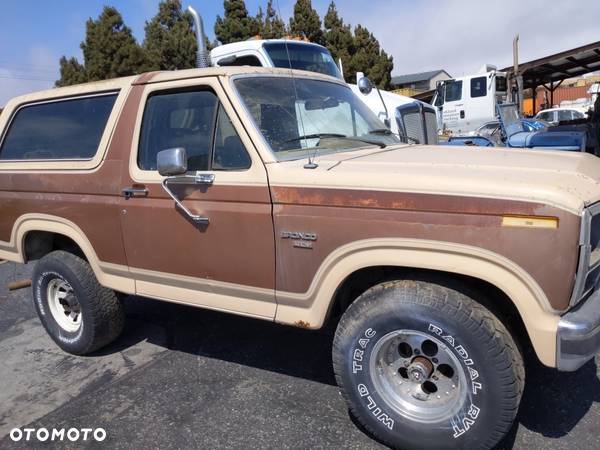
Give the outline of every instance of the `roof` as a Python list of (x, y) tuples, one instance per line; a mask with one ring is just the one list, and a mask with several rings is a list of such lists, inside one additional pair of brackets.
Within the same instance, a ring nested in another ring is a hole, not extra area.
[(414, 83), (422, 81), (428, 81), (436, 76), (441, 73), (445, 73), (449, 78), (450, 76), (444, 69), (435, 70), (417, 73), (395, 76), (392, 77), (391, 82), (392, 85), (400, 85)]
[(288, 68), (274, 68), (251, 66), (215, 66), (207, 68), (179, 70), (175, 71), (168, 71), (152, 72), (140, 75), (134, 84), (143, 84), (170, 81), (197, 78), (209, 76), (230, 76), (251, 74), (278, 75), (282, 75), (289, 76), (291, 72), (296, 76), (306, 78), (306, 77), (323, 79), (344, 84), (343, 81), (331, 76), (311, 71), (297, 70), (291, 70)]
[(184, 70), (147, 72), (139, 75), (92, 82), (35, 92), (15, 97), (8, 102), (5, 109), (12, 109), (16, 105), (36, 101), (81, 95), (98, 92), (103, 92), (117, 90), (133, 85), (198, 78), (210, 76), (231, 76), (248, 74), (283, 75), (289, 76), (292, 71), (298, 77), (308, 77), (343, 83), (342, 81), (334, 77), (314, 72), (281, 68), (270, 68), (243, 66), (235, 66), (188, 69)]
[(297, 44), (315, 46), (322, 48), (325, 48), (318, 44), (299, 40), (289, 39), (269, 39), (265, 40), (261, 39), (249, 39), (247, 40), (221, 45), (212, 49), (210, 53), (212, 57), (218, 57), (235, 53), (245, 50), (258, 50), (266, 43), (280, 43)]
[[(545, 83), (556, 82), (565, 79), (582, 75), (593, 71), (600, 70), (600, 41), (593, 43), (524, 63), (519, 65), (519, 70), (523, 78), (524, 89), (533, 88)], [(513, 72), (513, 67), (509, 66), (501, 71), (509, 72)]]

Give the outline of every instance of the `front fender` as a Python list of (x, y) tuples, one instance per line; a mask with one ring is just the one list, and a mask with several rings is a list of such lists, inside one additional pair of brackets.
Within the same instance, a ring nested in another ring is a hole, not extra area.
[(510, 260), (493, 252), (476, 247), (453, 243), (425, 240), (389, 238), (391, 239), (370, 239), (358, 241), (340, 247), (330, 254), (321, 265), (314, 278), (308, 291), (300, 294), (276, 291), (278, 306), (275, 321), (290, 324), (299, 324), (313, 328), (319, 328), (323, 325), (337, 289), (347, 277), (356, 271), (370, 267), (389, 266), (434, 270), (469, 276), (485, 281), (495, 286), (505, 293), (515, 305), (524, 323), (534, 348), (540, 360), (546, 365), (552, 367), (556, 366), (556, 335), (559, 318), (558, 312), (553, 310), (545, 294), (533, 278), (519, 266)]

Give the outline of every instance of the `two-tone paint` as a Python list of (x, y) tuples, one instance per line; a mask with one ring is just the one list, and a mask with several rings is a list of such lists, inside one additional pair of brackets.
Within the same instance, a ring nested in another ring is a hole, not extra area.
[[(480, 150), (406, 145), (377, 149), (369, 148), (317, 158), (317, 169), (305, 170), (303, 161), (277, 162), (238, 97), (232, 81), (239, 76), (289, 76), (289, 70), (244, 67), (149, 73), (142, 76), (54, 90), (17, 98), (10, 102), (0, 118), (0, 129), (5, 131), (16, 109), (26, 104), (105, 91), (120, 92), (95, 158), (88, 161), (42, 161), (0, 162), (0, 258), (26, 261), (24, 242), (30, 231), (47, 231), (68, 236), (80, 246), (102, 284), (119, 291), (316, 328), (323, 325), (338, 287), (355, 271), (374, 266), (413, 267), (467, 275), (487, 281), (505, 292), (519, 311), (539, 358), (550, 367), (556, 364), (556, 331), (560, 313), (568, 308), (577, 266), (581, 214), (585, 206), (600, 199), (600, 161), (588, 155), (516, 150)], [(156, 91), (192, 88), (212, 89), (218, 96), (251, 157), (251, 168), (243, 171), (214, 171), (213, 186), (177, 185), (177, 191), (189, 209), (210, 218), (210, 225), (199, 228), (184, 217), (161, 187), (159, 173), (137, 168), (139, 130), (147, 97)], [(311, 246), (295, 246), (293, 240), (281, 238), (282, 231), (314, 235)], [(130, 187), (146, 188), (149, 194), (126, 199), (121, 190)], [(330, 77), (298, 72), (294, 75), (342, 83)]]

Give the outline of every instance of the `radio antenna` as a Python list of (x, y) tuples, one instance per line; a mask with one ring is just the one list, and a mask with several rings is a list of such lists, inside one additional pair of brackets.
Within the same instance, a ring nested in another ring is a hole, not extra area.
[[(304, 169), (314, 169), (319, 166), (314, 162), (310, 152), (308, 149), (308, 139), (306, 135), (303, 119), (301, 112), (299, 112), (300, 124), (303, 138), (308, 155), (308, 163), (304, 165)], [(290, 70), (290, 74), (294, 91), (294, 95), (297, 103), (299, 98), (292, 66), (291, 58), (288, 45), (288, 37), (286, 34), (284, 37), (284, 43), (288, 60)], [(280, 0), (276, 0), (278, 12), (280, 19), (282, 16), (279, 1)]]

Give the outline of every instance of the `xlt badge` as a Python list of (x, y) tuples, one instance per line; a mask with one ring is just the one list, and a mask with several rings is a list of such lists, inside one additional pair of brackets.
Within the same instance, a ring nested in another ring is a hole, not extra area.
[(292, 239), (292, 243), (294, 247), (312, 249), (313, 247), (313, 242), (317, 240), (317, 235), (314, 233), (299, 232), (289, 231), (281, 231), (279, 236), (283, 239)]

